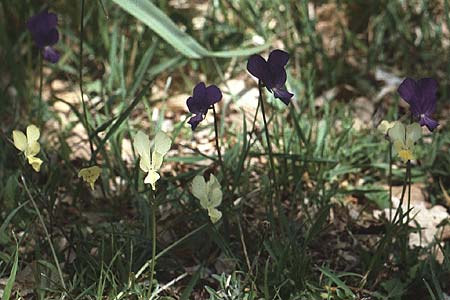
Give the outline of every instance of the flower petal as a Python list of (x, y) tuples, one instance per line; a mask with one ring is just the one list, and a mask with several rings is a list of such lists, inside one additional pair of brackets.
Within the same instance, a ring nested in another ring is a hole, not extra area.
[(415, 80), (411, 78), (406, 78), (400, 85), (397, 90), (397, 91), (401, 97), (412, 106), (412, 105), (417, 104), (417, 84)]
[(29, 156), (28, 158), (28, 162), (36, 172), (39, 172), (40, 170), (41, 164), (44, 162), (41, 159), (33, 156)]
[(200, 108), (197, 102), (194, 101), (193, 97), (189, 97), (186, 102), (188, 109), (191, 113), (196, 114), (200, 113)]
[(291, 93), (286, 90), (287, 89), (281, 88), (274, 88), (273, 91), (275, 97), (280, 99), (283, 103), (287, 105), (290, 103), (290, 99), (292, 98), (294, 94)]
[(268, 83), (265, 84), (272, 89), (279, 87), (277, 88), (279, 88), (283, 87), (286, 81), (287, 77), (286, 71), (284, 67), (277, 66), (275, 67), (270, 67), (270, 79)]
[(404, 125), (401, 122), (397, 121), (396, 121), (394, 125), (390, 130), (389, 128), (388, 134), (390, 138), (394, 143), (394, 145), (396, 141), (400, 141), (400, 142), (404, 143), (406, 135), (405, 131), (406, 129)]
[(204, 82), (200, 82), (194, 87), (193, 92), (193, 98), (195, 102), (204, 102), (206, 98), (206, 86)]
[(412, 144), (412, 145), (418, 140), (419, 140), (422, 135), (422, 131), (421, 126), (417, 123), (413, 123), (409, 125), (408, 125), (406, 129), (407, 133), (406, 139), (409, 140)]
[(43, 58), (49, 62), (55, 64), (53, 63), (57, 63), (60, 57), (60, 54), (56, 50), (51, 47), (48, 46), (43, 49)]
[(190, 119), (188, 122), (191, 126), (192, 130), (195, 130), (199, 123), (204, 119), (202, 114), (201, 113), (196, 115), (191, 118)]
[(222, 99), (222, 94), (219, 88), (215, 85), (211, 85), (206, 88), (206, 97), (209, 106), (213, 105), (218, 102)]
[(15, 147), (19, 150), (23, 152), (27, 147), (28, 146), (27, 139), (25, 135), (22, 131), (16, 130), (14, 130), (13, 133), (13, 140)]
[(419, 109), (421, 114), (427, 114), (431, 115), (435, 111), (436, 105), (436, 95), (438, 88), (438, 83), (435, 79), (431, 78), (421, 78), (417, 83), (418, 90), (421, 92), (420, 105)]
[(250, 73), (261, 81), (265, 84), (267, 84), (267, 81), (270, 77), (268, 65), (266, 61), (259, 55), (255, 54), (250, 57), (247, 63), (247, 69)]
[(269, 55), (268, 62), (270, 66), (279, 66), (284, 67), (287, 63), (289, 59), (289, 54), (286, 52), (282, 50), (276, 49), (277, 50), (273, 50)]
[(420, 124), (420, 126), (425, 126), (431, 131), (433, 131), (439, 124), (438, 122), (433, 119), (432, 119), (426, 115), (422, 115), (419, 122)]

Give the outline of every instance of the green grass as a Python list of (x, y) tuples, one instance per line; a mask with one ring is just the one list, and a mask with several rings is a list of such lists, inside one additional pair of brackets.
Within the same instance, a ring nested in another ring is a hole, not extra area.
[[(432, 204), (450, 205), (444, 193), (450, 193), (450, 136), (446, 122), (450, 89), (447, 80), (450, 70), (448, 41), (449, 1), (329, 1), (325, 3), (283, 0), (272, 1), (224, 0), (174, 7), (167, 1), (146, 2), (147, 13), (136, 15), (143, 23), (126, 12), (135, 9), (124, 0), (85, 1), (82, 61), (80, 58), (81, 2), (55, 2), (49, 10), (58, 14), (61, 39), (56, 47), (62, 54), (59, 64), (44, 66), (43, 108), (39, 104), (39, 54), (25, 26), (27, 19), (48, 4), (43, 1), (3, 1), (0, 5), (0, 58), (3, 67), (0, 77), (0, 114), (2, 120), (0, 144), (0, 278), (7, 280), (2, 299), (19, 299), (27, 288), (35, 299), (210, 299), (393, 299), (444, 299), (444, 293), (450, 294), (450, 244), (440, 236), (428, 247), (410, 249), (404, 246), (413, 227), (369, 219), (381, 229), (362, 238), (360, 223), (349, 216), (356, 207), (361, 217), (389, 204), (386, 186), (389, 167), (387, 141), (374, 129), (381, 119), (396, 120), (407, 112), (394, 90), (381, 99), (375, 98), (385, 84), (374, 76), (378, 68), (401, 77), (434, 77), (440, 82), (437, 115), (443, 125), (420, 144), (418, 164), (412, 164), (412, 183), (422, 183)], [(265, 56), (281, 43), (290, 56), (288, 67), (288, 87), (296, 96), (288, 108), (268, 93), (263, 94), (274, 158), (277, 187), (273, 186), (263, 121), (247, 117), (231, 118), (242, 95), (232, 95), (230, 102), (221, 104), (219, 127), (224, 167), (219, 164), (213, 141), (214, 129), (212, 122), (203, 122), (195, 133), (185, 123), (189, 116), (167, 104), (176, 94), (190, 94), (197, 81), (226, 86), (229, 79), (243, 79), (247, 89), (257, 87), (245, 67), (249, 54), (257, 52)], [(131, 141), (140, 128), (153, 137), (158, 128), (164, 128), (173, 140), (172, 150), (164, 161), (165, 169), (152, 202)], [(224, 197), (220, 209), (225, 217), (214, 226), (189, 189), (193, 177), (204, 172), (215, 174), (221, 181)], [(39, 174), (33, 171), (11, 143), (12, 129), (24, 130), (29, 123), (40, 124), (39, 110), (42, 116), (40, 157), (45, 161)], [(103, 170), (93, 193), (76, 175), (81, 168), (89, 166), (91, 156)], [(358, 97), (365, 97), (375, 107), (366, 128), (358, 129), (354, 126), (361, 113), (355, 104)], [(157, 221), (156, 266), (152, 284), (150, 280), (153, 212)], [(88, 139), (72, 146), (70, 140), (81, 125), (88, 127), (95, 154), (90, 153)], [(392, 180), (395, 186), (402, 186), (406, 166), (396, 159)], [(76, 94), (76, 100), (49, 88), (60, 81)], [(87, 101), (87, 125), (79, 94), (80, 68)], [(62, 106), (68, 108), (68, 122), (54, 110)], [(266, 42), (259, 48), (251, 41), (257, 34)], [(316, 100), (334, 88), (337, 92), (320, 103)], [(203, 29), (197, 29), (194, 19), (205, 16)], [(436, 262), (437, 248), (443, 253), (443, 263)], [(121, 157), (131, 150), (129, 161)], [(354, 260), (345, 260), (342, 255), (350, 255)], [(280, 197), (272, 197), (276, 189)]]

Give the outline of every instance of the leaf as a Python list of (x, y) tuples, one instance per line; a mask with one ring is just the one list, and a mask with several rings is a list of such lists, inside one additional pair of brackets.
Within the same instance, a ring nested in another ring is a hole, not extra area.
[(3, 292), (2, 300), (9, 300), (11, 295), (11, 293), (15, 280), (18, 267), (18, 245), (16, 240), (16, 247), (15, 251), (14, 260), (13, 266), (9, 277)]
[(319, 266), (319, 270), (325, 275), (329, 278), (339, 287), (344, 290), (345, 294), (353, 299), (357, 298), (356, 297), (354, 293), (351, 290), (345, 283), (329, 270), (324, 268), (320, 268)]
[(199, 59), (203, 57), (216, 57), (227, 58), (239, 56), (248, 56), (262, 51), (270, 47), (270, 42), (264, 45), (248, 48), (214, 52), (209, 51), (201, 45), (192, 37), (179, 29), (175, 23), (155, 5), (150, 0), (111, 0), (114, 2), (126, 11), (142, 22), (159, 35), (163, 39), (184, 55), (190, 58)]
[(208, 50), (203, 47), (189, 35), (180, 30), (172, 20), (168, 17), (156, 6), (151, 2), (147, 0), (111, 0), (114, 2), (136, 18), (141, 21), (158, 34), (163, 39), (187, 57), (198, 59), (208, 54)]

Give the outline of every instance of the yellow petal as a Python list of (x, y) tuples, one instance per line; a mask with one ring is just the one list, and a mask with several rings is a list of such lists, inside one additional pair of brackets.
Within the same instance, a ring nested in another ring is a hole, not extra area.
[(412, 154), (411, 150), (407, 149), (406, 149), (399, 151), (399, 157), (405, 162), (407, 162), (409, 160), (413, 160), (415, 159), (413, 154)]
[(159, 170), (161, 167), (163, 160), (163, 155), (160, 153), (154, 150), (152, 153), (151, 168), (154, 170)]
[(150, 170), (148, 173), (148, 174), (144, 180), (144, 183), (147, 184), (151, 184), (153, 190), (156, 190), (156, 182), (160, 179), (160, 175), (155, 171), (154, 170)]
[(171, 140), (168, 135), (164, 132), (162, 131), (158, 131), (154, 139), (154, 151), (156, 151), (162, 155), (163, 156), (170, 150), (171, 144)]
[(196, 198), (200, 200), (200, 203), (203, 208), (206, 209), (208, 208), (208, 198), (207, 185), (203, 176), (199, 175), (195, 176), (192, 182), (191, 192)]
[(13, 141), (16, 148), (21, 151), (24, 152), (27, 147), (27, 139), (24, 133), (18, 130), (14, 130), (13, 133)]
[(41, 165), (43, 161), (40, 159), (36, 157), (32, 156), (27, 156), (28, 162), (36, 172), (39, 172), (40, 170)]
[(411, 141), (410, 142), (413, 144), (420, 139), (422, 135), (422, 131), (421, 127), (418, 123), (414, 123), (409, 125), (408, 124), (406, 131), (407, 129), (407, 135), (406, 139)]
[(25, 154), (27, 157), (30, 156), (35, 156), (39, 153), (40, 149), (40, 145), (37, 141), (30, 143), (29, 142), (27, 148), (25, 150)]
[(91, 166), (93, 167), (84, 168), (79, 171), (78, 176), (83, 178), (83, 180), (89, 184), (92, 190), (94, 190), (94, 185), (96, 181), (99, 177), (101, 173), (101, 168), (97, 166)]
[(401, 122), (397, 121), (396, 121), (394, 125), (391, 129), (388, 130), (388, 134), (391, 140), (391, 141), (395, 142), (396, 141), (405, 141), (405, 127)]
[(208, 214), (210, 218), (212, 223), (215, 223), (221, 219), (222, 215), (222, 213), (218, 210), (214, 208), (210, 208), (212, 209), (208, 209)]
[(141, 131), (137, 131), (139, 132), (135, 135), (133, 143), (134, 147), (138, 153), (138, 154), (141, 158), (143, 157), (148, 158), (149, 162), (150, 160), (150, 140), (148, 136), (143, 132)]
[(395, 122), (390, 122), (386, 120), (383, 120), (379, 125), (377, 128), (380, 132), (386, 135), (389, 129), (393, 127), (395, 124)]
[(40, 136), (40, 132), (38, 127), (32, 124), (28, 126), (26, 130), (27, 132), (27, 140), (29, 144), (33, 143), (34, 142), (38, 141), (38, 140)]

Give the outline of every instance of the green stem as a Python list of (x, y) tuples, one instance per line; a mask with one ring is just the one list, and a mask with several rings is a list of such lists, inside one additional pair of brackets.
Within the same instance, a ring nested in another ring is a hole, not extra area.
[(43, 61), (42, 54), (40, 54), (39, 57), (39, 94), (38, 113), (38, 123), (41, 124), (42, 124), (42, 115), (41, 111), (43, 104), (42, 96), (43, 90)]
[(151, 211), (151, 216), (152, 238), (152, 255), (150, 269), (150, 277), (149, 292), (148, 296), (150, 297), (152, 289), (153, 284), (154, 274), (156, 262), (156, 232), (157, 234), (156, 227), (156, 214), (155, 195), (153, 191), (151, 193), (150, 207)]
[(389, 152), (389, 172), (388, 176), (389, 192), (389, 222), (392, 222), (392, 211), (393, 207), (392, 198), (392, 144), (389, 140), (389, 146), (388, 144), (389, 149), (388, 154)]
[[(222, 169), (224, 179), (226, 183), (227, 181), (226, 178), (226, 173), (223, 160), (221, 153), (219, 141), (218, 124), (217, 116), (215, 108), (215, 105), (212, 105), (213, 113), (214, 117), (214, 121), (215, 139), (215, 143), (218, 157), (219, 163)], [(227, 188), (228, 186), (227, 182), (226, 184)]]
[(81, 96), (83, 110), (85, 127), (87, 132), (90, 147), (91, 155), (90, 163), (95, 162), (94, 149), (91, 137), (91, 132), (90, 127), (88, 121), (88, 116), (87, 107), (84, 99), (83, 84), (83, 61), (84, 27), (84, 16), (85, 4), (85, 0), (81, 0), (81, 6), (80, 29), (80, 40), (79, 63), (80, 61), (79, 68), (79, 85)]
[[(258, 84), (259, 95), (259, 99), (264, 126), (264, 130), (267, 144), (270, 164), (270, 176), (273, 181), (273, 185), (272, 182), (269, 178), (269, 182), (271, 183), (271, 188), (275, 190), (276, 200), (279, 211), (277, 212), (281, 215), (281, 205), (279, 197), (278, 199), (279, 192), (278, 194), (278, 189), (276, 177), (275, 166), (273, 154), (272, 147), (270, 140), (270, 136), (269, 134), (267, 121), (266, 119), (265, 108), (262, 93), (263, 95), (262, 86), (263, 86), (261, 81), (259, 81)], [(272, 217), (274, 217), (273, 198), (272, 192), (269, 198), (270, 200), (270, 210), (272, 214)]]

